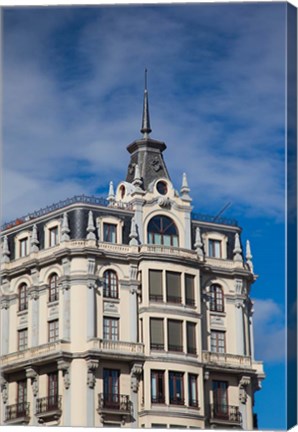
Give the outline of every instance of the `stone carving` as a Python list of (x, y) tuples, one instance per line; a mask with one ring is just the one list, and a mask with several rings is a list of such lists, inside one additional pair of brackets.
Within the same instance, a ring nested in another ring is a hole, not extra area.
[(32, 390), (34, 397), (37, 397), (38, 393), (39, 386), (38, 385), (38, 375), (36, 371), (31, 367), (27, 367), (29, 368), (26, 368), (26, 378), (30, 379), (31, 380)]
[(131, 173), (131, 176), (134, 172), (136, 164), (134, 163), (130, 163), (128, 167), (128, 171), (130, 175)]
[(4, 263), (10, 262), (10, 253), (8, 243), (8, 239), (6, 235), (5, 235), (3, 239), (2, 250), (2, 257), (1, 262)]
[(68, 221), (68, 217), (67, 212), (64, 212), (63, 215), (62, 225), (61, 232), (61, 241), (69, 241), (70, 239), (70, 234), (69, 236), (70, 231)]
[(66, 276), (70, 275), (70, 266), (71, 268), (70, 259), (68, 258), (63, 258), (62, 261), (63, 274)]
[(142, 180), (140, 174), (140, 172), (138, 164), (136, 164), (135, 167), (134, 179), (132, 183), (136, 188), (137, 190), (140, 189), (140, 188), (142, 184)]
[(1, 390), (3, 403), (6, 404), (8, 400), (8, 383), (2, 375), (1, 380)]
[(159, 197), (158, 200), (158, 205), (163, 208), (171, 208), (172, 203), (169, 197)]
[(130, 270), (130, 280), (135, 280), (133, 281), (137, 280), (137, 275), (138, 269), (137, 265), (135, 265), (131, 264), (130, 267), (129, 272)]
[(37, 288), (36, 287), (32, 287), (29, 292), (29, 296), (31, 299), (36, 301), (36, 299), (37, 301), (39, 297), (39, 293)]
[(64, 385), (65, 389), (69, 389), (71, 381), (70, 380), (70, 367), (69, 362), (63, 360), (59, 360), (58, 363), (58, 370), (61, 370), (62, 372), (64, 383)]
[(133, 392), (137, 393), (138, 391), (139, 386), (139, 382), (141, 378), (143, 369), (141, 364), (134, 364), (131, 370), (131, 388)]
[(35, 223), (32, 228), (31, 240), (30, 244), (31, 248), (31, 252), (38, 252), (39, 250), (39, 243), (37, 233), (37, 227)]
[(243, 376), (240, 381), (239, 384), (239, 400), (242, 404), (246, 404), (247, 398), (247, 387), (250, 383), (250, 377), (246, 376)]
[(95, 228), (93, 216), (93, 212), (91, 211), (89, 211), (88, 216), (87, 236), (87, 240), (96, 240), (95, 232)]
[(138, 236), (136, 228), (135, 218), (133, 217), (131, 221), (131, 225), (129, 237), (130, 238), (129, 245), (137, 246), (138, 245), (138, 241), (137, 240)]
[(118, 306), (116, 304), (112, 303), (104, 302), (104, 311), (107, 312), (114, 312), (118, 313)]
[(235, 290), (237, 294), (242, 294), (243, 292), (243, 280), (239, 279), (236, 279), (235, 282)]
[(88, 274), (93, 275), (94, 275), (96, 267), (96, 262), (94, 258), (88, 258)]
[(224, 325), (224, 321), (222, 317), (212, 316), (211, 315), (210, 320), (212, 325), (217, 325), (222, 326)]
[(204, 379), (205, 381), (209, 380), (210, 375), (209, 371), (204, 371)]
[(95, 376), (96, 370), (98, 366), (98, 361), (96, 360), (88, 360), (87, 363), (87, 384), (90, 389), (93, 389), (95, 386), (96, 380)]
[(153, 167), (154, 171), (158, 172), (162, 167), (160, 162), (160, 158), (159, 160), (158, 156), (155, 156), (151, 163), (152, 167)]
[(201, 238), (200, 228), (198, 227), (196, 227), (195, 236), (195, 241), (194, 246), (197, 253), (198, 258), (199, 260), (203, 260), (204, 256), (203, 249), (203, 244)]
[(3, 309), (7, 310), (9, 307), (9, 300), (6, 298), (2, 298), (1, 301), (1, 309)]

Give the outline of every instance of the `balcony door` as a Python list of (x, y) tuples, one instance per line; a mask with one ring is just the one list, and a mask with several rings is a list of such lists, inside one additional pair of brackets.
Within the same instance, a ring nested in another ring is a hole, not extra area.
[(120, 373), (119, 370), (108, 369), (104, 369), (104, 375), (103, 373), (104, 381), (104, 406), (107, 408), (119, 409), (120, 404), (119, 385), (119, 377)]
[(226, 418), (228, 415), (228, 383), (224, 381), (213, 381), (213, 394), (214, 412), (214, 416), (217, 418)]
[(53, 409), (57, 409), (58, 405), (58, 372), (56, 372), (48, 374), (48, 408), (49, 410)]
[(17, 417), (25, 416), (26, 414), (27, 393), (27, 380), (22, 380), (17, 382)]

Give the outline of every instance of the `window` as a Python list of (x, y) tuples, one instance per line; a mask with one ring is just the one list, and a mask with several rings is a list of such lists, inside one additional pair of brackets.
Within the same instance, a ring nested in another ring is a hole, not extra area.
[(119, 370), (108, 369), (104, 369), (103, 374), (103, 378), (104, 400), (104, 407), (106, 408), (110, 408), (119, 409), (120, 402), (119, 389), (119, 377), (120, 373)]
[(58, 244), (59, 243), (58, 232), (58, 226), (56, 226), (54, 227), (49, 229), (49, 247), (52, 247)]
[(225, 332), (221, 331), (216, 331), (212, 330), (211, 333), (211, 352), (221, 353), (225, 353)]
[(224, 311), (223, 292), (222, 288), (218, 285), (211, 285), (210, 290), (210, 309), (211, 311), (222, 312)]
[(198, 407), (198, 401), (197, 382), (197, 375), (193, 374), (189, 374), (188, 377), (188, 382), (189, 400), (189, 406), (196, 407)]
[(181, 352), (183, 351), (182, 332), (182, 321), (174, 320), (168, 320), (168, 351)]
[(115, 224), (104, 223), (103, 226), (103, 231), (104, 239), (103, 237), (104, 242), (116, 243), (117, 241), (117, 237), (116, 233), (117, 227)]
[(19, 257), (24, 257), (28, 255), (29, 253), (29, 246), (28, 237), (27, 237), (20, 240), (19, 241), (20, 251), (19, 255), (21, 256)]
[(213, 393), (213, 413), (215, 418), (226, 418), (228, 415), (228, 383), (223, 381), (213, 381), (212, 385)]
[(192, 354), (196, 354), (197, 350), (196, 349), (196, 324), (191, 322), (187, 322), (187, 353)]
[(153, 350), (164, 350), (164, 321), (163, 319), (155, 318), (150, 318), (150, 348)]
[(168, 190), (167, 183), (163, 181), (159, 181), (156, 186), (156, 188), (159, 194), (164, 195), (166, 195)]
[(59, 299), (59, 295), (58, 280), (58, 275), (56, 274), (52, 274), (49, 278), (49, 302), (51, 302), (55, 301)]
[(219, 240), (209, 239), (208, 243), (208, 247), (209, 257), (220, 258), (221, 256), (221, 241)]
[(105, 271), (103, 276), (104, 278), (104, 297), (114, 298), (118, 298), (118, 281), (116, 272), (112, 270), (109, 270)]
[(117, 318), (110, 318), (104, 317), (103, 340), (107, 340), (118, 341), (119, 339), (119, 319)]
[(162, 277), (162, 271), (158, 270), (149, 270), (149, 300), (154, 301), (163, 301)]
[(28, 345), (28, 329), (23, 329), (18, 331), (18, 350), (21, 351), (27, 349)]
[(169, 372), (169, 390), (170, 404), (180, 405), (184, 405), (184, 396), (183, 377), (183, 373), (181, 372)]
[(157, 429), (167, 428), (167, 424), (156, 423), (152, 423), (151, 426), (151, 428), (159, 428)]
[(185, 302), (187, 305), (194, 306), (195, 304), (195, 297), (194, 282), (195, 278), (193, 275), (185, 274)]
[(21, 380), (17, 382), (17, 405), (16, 409), (17, 413), (17, 417), (19, 417), (26, 416), (27, 398), (27, 380)]
[(181, 303), (181, 274), (176, 272), (166, 272), (166, 286), (167, 302), (172, 303)]
[(151, 373), (151, 402), (154, 403), (165, 403), (164, 379), (164, 371), (156, 370), (152, 370)]
[(23, 283), (19, 288), (19, 311), (23, 311), (28, 309), (28, 300), (27, 291), (28, 289), (27, 284)]
[(175, 223), (169, 217), (163, 216), (154, 216), (150, 221), (148, 225), (148, 244), (155, 244), (169, 246), (174, 246), (178, 247), (178, 232)]
[(57, 409), (59, 404), (58, 403), (59, 396), (58, 395), (58, 372), (55, 372), (48, 374), (48, 410), (55, 409)]
[(57, 341), (59, 338), (59, 321), (57, 320), (53, 320), (48, 322), (48, 341), (51, 342)]

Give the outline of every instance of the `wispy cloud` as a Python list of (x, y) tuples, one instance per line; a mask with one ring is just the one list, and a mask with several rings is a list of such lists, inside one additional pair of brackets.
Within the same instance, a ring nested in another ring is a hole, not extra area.
[[(246, 213), (276, 217), (283, 212), (283, 187), (284, 69), (284, 5), (202, 5), (75, 8), (17, 9), (4, 11), (4, 147), (4, 218), (10, 218), (39, 207), (48, 195), (52, 200), (65, 198), (64, 194), (83, 192), (91, 194), (104, 187), (112, 177), (117, 182), (125, 176), (128, 157), (124, 147), (139, 135), (144, 66), (149, 68), (150, 107), (154, 137), (166, 141), (168, 146), (165, 156), (175, 186), (179, 189), (182, 171), (187, 171), (194, 200), (202, 210), (217, 211), (220, 203), (230, 200), (245, 208)], [(21, 198), (28, 195), (28, 184), (34, 192), (28, 200)], [(154, 23), (154, 29), (148, 30), (148, 22)]]

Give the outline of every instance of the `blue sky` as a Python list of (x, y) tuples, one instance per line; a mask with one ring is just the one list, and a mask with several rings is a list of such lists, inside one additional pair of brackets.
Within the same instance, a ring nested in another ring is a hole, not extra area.
[(76, 194), (107, 194), (109, 181), (116, 183), (124, 178), (129, 157), (125, 147), (140, 135), (141, 111), (145, 66), (149, 71), (149, 91), (152, 137), (166, 142), (168, 147), (164, 155), (173, 182), (179, 190), (183, 171), (187, 173), (195, 211), (210, 214), (217, 214), (227, 202), (233, 203), (224, 215), (238, 220), (243, 229), (242, 242), (250, 238), (255, 269), (260, 276), (252, 290), (255, 306), (255, 329), (256, 359), (264, 360), (267, 377), (255, 399), (260, 429), (279, 429), (285, 427), (284, 352), (285, 337), (284, 284), (284, 252), (285, 50), (285, 3), (196, 4), (180, 5), (25, 8), (3, 9), (3, 219), (7, 221)]

